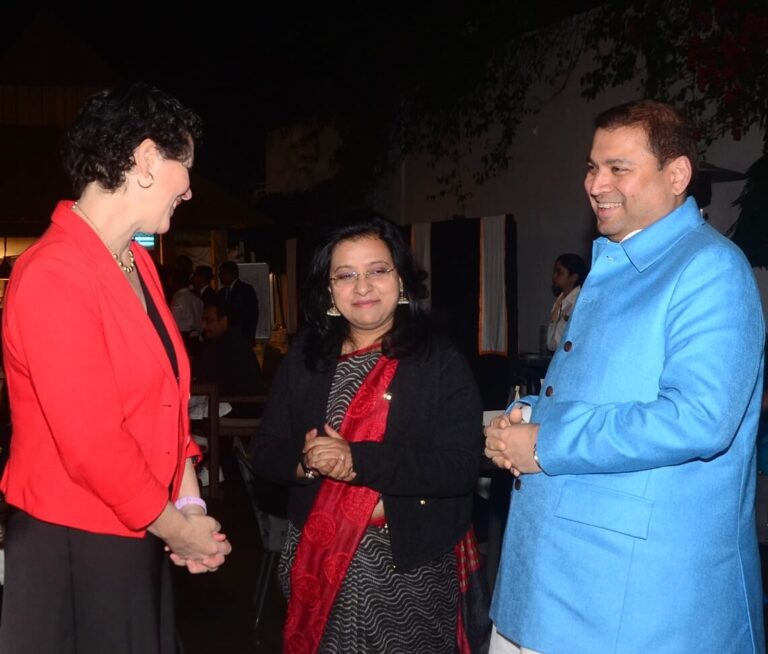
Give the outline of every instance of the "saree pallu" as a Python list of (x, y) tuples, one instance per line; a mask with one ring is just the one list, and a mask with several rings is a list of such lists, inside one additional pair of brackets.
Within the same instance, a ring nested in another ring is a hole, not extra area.
[[(380, 494), (370, 488), (324, 479), (303, 529), (291, 572), (291, 592), (283, 634), (284, 651), (290, 654), (313, 654), (317, 652), (326, 626), (326, 622), (348, 568), (366, 529)], [(382, 355), (365, 378), (350, 402), (338, 433), (351, 442), (381, 442), (384, 436), (391, 397), (387, 391), (398, 367), (398, 361)]]

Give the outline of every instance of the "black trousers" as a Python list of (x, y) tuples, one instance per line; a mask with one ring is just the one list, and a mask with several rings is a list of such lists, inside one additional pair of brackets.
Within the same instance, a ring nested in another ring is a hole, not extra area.
[(175, 632), (170, 563), (160, 540), (149, 534), (142, 539), (97, 534), (42, 522), (17, 509), (9, 518), (5, 545), (6, 569), (0, 632), (0, 654), (175, 654)]

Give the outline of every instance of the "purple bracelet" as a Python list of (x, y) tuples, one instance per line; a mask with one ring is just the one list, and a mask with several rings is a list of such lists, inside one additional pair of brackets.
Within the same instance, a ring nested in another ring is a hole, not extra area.
[(177, 510), (180, 510), (184, 507), (188, 505), (196, 505), (202, 507), (203, 511), (207, 514), (207, 506), (205, 502), (202, 498), (194, 496), (185, 496), (177, 499), (174, 505)]

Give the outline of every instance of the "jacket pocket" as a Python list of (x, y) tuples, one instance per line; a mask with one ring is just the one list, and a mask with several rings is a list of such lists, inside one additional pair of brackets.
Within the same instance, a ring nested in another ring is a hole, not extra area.
[(647, 539), (648, 531), (653, 505), (651, 501), (639, 496), (587, 483), (571, 480), (564, 483), (555, 513), (557, 517), (616, 532), (640, 539)]

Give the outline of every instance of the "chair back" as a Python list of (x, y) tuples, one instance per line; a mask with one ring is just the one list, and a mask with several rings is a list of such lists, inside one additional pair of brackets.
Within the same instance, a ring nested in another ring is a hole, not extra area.
[(242, 478), (247, 490), (250, 503), (256, 519), (263, 547), (267, 552), (280, 552), (286, 537), (288, 524), (288, 519), (266, 512), (260, 508), (256, 485), (257, 479), (247, 454), (245, 446), (240, 438), (235, 438), (233, 446)]

